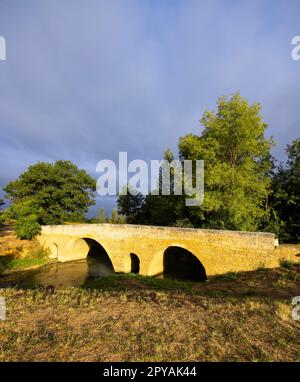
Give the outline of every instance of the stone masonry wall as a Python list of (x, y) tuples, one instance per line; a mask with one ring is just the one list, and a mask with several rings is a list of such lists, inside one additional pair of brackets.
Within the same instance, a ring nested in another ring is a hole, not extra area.
[(260, 266), (269, 267), (277, 267), (281, 257), (294, 258), (295, 252), (287, 253), (275, 249), (275, 235), (271, 233), (257, 233), (233, 231), (194, 229), (190, 229), (171, 227), (163, 227), (128, 225), (100, 224), (75, 224), (77, 225), (43, 226), (41, 235), (39, 237), (40, 242), (51, 249), (51, 257), (61, 261), (68, 261), (86, 258), (89, 248), (85, 239), (93, 239), (102, 245), (108, 254), (116, 272), (131, 272), (130, 253), (134, 253), (140, 258), (140, 274), (145, 275), (155, 275), (163, 272), (163, 256), (166, 249), (171, 246), (178, 246), (188, 250), (198, 258), (205, 268), (208, 276), (233, 271), (242, 271), (253, 270)]

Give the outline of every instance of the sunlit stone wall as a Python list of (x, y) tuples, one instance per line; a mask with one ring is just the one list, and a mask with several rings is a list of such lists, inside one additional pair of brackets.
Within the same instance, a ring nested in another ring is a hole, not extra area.
[(166, 249), (171, 246), (177, 246), (186, 249), (196, 256), (204, 266), (208, 276), (233, 271), (241, 271), (254, 270), (260, 267), (277, 267), (281, 258), (294, 259), (297, 252), (296, 247), (286, 252), (282, 246), (276, 247), (275, 235), (271, 233), (258, 233), (218, 230), (192, 229), (168, 227), (104, 224), (78, 224), (74, 225), (43, 226), (39, 239), (42, 244), (50, 248), (51, 256), (59, 261), (70, 261), (85, 258), (90, 248), (84, 239), (93, 239), (102, 245), (108, 254), (116, 272), (131, 272), (131, 266), (130, 253), (134, 253), (140, 258), (140, 274), (153, 276), (163, 272), (163, 256)]

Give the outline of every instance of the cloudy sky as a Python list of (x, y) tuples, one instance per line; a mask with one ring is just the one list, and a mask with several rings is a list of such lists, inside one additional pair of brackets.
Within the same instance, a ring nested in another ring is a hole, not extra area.
[[(273, 135), (278, 144), (273, 153), (278, 159), (284, 159), (284, 146), (300, 135), (300, 61), (291, 60), (291, 37), (300, 34), (300, 0), (252, 0), (246, 1), (222, 0), (9, 0), (0, 0), (0, 35), (7, 40), (7, 61), (0, 61), (0, 188), (14, 179), (31, 164), (40, 161), (52, 161), (68, 158), (94, 175), (97, 162), (102, 159), (117, 159), (119, 151), (127, 151), (129, 159), (159, 159), (165, 149), (169, 147), (176, 151), (179, 137), (190, 132), (201, 133), (199, 120), (204, 110), (214, 108), (217, 97), (238, 91), (252, 102), (261, 102), (265, 121), (269, 124), (268, 135)], [(104, 205), (110, 210), (113, 199), (99, 199), (96, 206)]]

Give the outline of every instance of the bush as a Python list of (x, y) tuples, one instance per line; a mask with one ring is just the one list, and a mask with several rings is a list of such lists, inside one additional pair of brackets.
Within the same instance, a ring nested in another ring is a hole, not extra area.
[(294, 265), (297, 265), (297, 263), (287, 259), (281, 259), (280, 262), (280, 266), (287, 269), (291, 269)]
[(176, 221), (173, 225), (174, 227), (183, 228), (194, 228), (193, 224), (191, 223), (189, 219), (185, 218), (184, 219), (180, 219), (176, 220)]
[(41, 227), (39, 223), (37, 222), (36, 217), (35, 215), (29, 215), (18, 220), (16, 226), (16, 234), (19, 239), (23, 239), (30, 240), (36, 236), (41, 233)]

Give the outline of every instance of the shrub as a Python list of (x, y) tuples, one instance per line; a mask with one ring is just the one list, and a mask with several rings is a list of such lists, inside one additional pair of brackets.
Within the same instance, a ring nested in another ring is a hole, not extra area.
[(290, 260), (285, 259), (281, 259), (280, 262), (280, 266), (284, 268), (289, 269), (293, 267), (293, 265), (297, 264), (297, 263)]
[(30, 216), (20, 218), (17, 222), (16, 227), (16, 234), (18, 238), (23, 239), (30, 240), (36, 236), (41, 233), (41, 227), (39, 223), (37, 222), (36, 217), (35, 215), (28, 215)]

